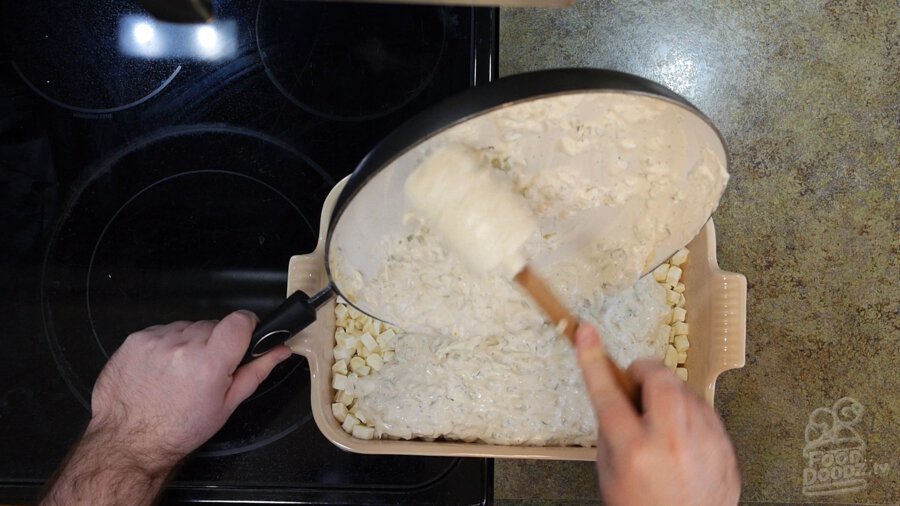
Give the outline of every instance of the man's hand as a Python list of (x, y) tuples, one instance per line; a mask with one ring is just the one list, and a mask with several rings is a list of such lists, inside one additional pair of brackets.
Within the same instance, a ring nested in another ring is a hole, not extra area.
[(150, 504), (168, 475), (181, 459), (201, 445), (218, 431), (239, 404), (251, 395), (277, 364), (290, 356), (290, 349), (282, 345), (250, 363), (238, 367), (247, 349), (257, 318), (249, 311), (237, 311), (220, 321), (178, 322), (148, 328), (130, 335), (109, 361), (95, 384), (92, 399), (92, 418), (82, 439), (76, 447), (44, 502), (50, 504)]
[(596, 328), (582, 323), (575, 336), (578, 357), (594, 407), (599, 427), (597, 468), (601, 492), (606, 504), (635, 506), (666, 504), (682, 504), (720, 506), (738, 503), (740, 492), (740, 477), (733, 448), (720, 420), (712, 408), (684, 386), (681, 380), (660, 364), (647, 361), (637, 362), (627, 371), (642, 387), (642, 413), (638, 413), (617, 386), (603, 359), (602, 347)]

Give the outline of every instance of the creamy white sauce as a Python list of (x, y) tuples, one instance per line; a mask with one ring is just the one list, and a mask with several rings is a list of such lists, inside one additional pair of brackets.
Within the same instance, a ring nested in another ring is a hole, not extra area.
[[(381, 436), (478, 440), (499, 444), (556, 445), (591, 445), (595, 439), (593, 414), (572, 347), (544, 320), (538, 308), (502, 274), (475, 275), (454, 256), (448, 253), (434, 234), (423, 227), (414, 236), (397, 240), (390, 248), (388, 266), (378, 277), (356, 288), (361, 294), (379, 293), (408, 330), (395, 341), (396, 358), (376, 374), (358, 378), (351, 374), (348, 391), (358, 397), (359, 408)], [(600, 330), (611, 356), (623, 366), (640, 357), (662, 358), (667, 340), (657, 332), (670, 315), (663, 288), (648, 276), (634, 286), (604, 299), (599, 293), (585, 298), (569, 291), (564, 297), (571, 308), (585, 319), (600, 323)]]
[[(480, 154), (478, 169), (507, 179), (538, 220), (538, 228), (519, 247), (520, 236), (503, 244), (516, 245), (582, 319), (598, 322), (609, 352), (623, 367), (639, 356), (662, 357), (667, 343), (658, 331), (669, 315), (663, 290), (651, 277), (635, 280), (695, 236), (717, 204), (728, 177), (719, 140), (685, 110), (657, 99), (613, 93), (563, 96), (511, 106), (453, 128), (418, 148), (419, 164), (453, 143), (465, 145)], [(492, 265), (509, 252), (482, 252), (475, 243), (466, 264), (490, 271), (477, 276), (446, 249), (428, 223), (428, 210), (424, 221), (410, 215), (403, 233), (386, 237), (374, 246), (384, 258), (368, 276), (353, 270), (339, 253), (332, 256), (335, 278), (349, 299), (375, 305), (390, 321), (409, 332), (396, 341), (396, 359), (376, 374), (361, 378), (351, 376), (348, 390), (358, 396), (359, 405), (380, 436), (464, 439), (503, 444), (592, 444), (595, 438), (593, 414), (571, 346), (546, 324), (539, 309)], [(468, 161), (431, 159), (436, 167), (449, 162), (475, 169), (471, 157)], [(420, 189), (423, 204), (443, 196)]]

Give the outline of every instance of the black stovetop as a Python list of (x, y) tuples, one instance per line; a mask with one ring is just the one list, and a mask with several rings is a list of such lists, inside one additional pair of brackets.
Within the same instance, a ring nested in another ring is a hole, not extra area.
[[(152, 324), (180, 319), (212, 319), (241, 307), (264, 313), (284, 298), (288, 258), (315, 247), (320, 209), (327, 193), (391, 129), (435, 101), (492, 78), (496, 73), (497, 11), (489, 9), (362, 5), (274, 0), (216, 1), (217, 21), (209, 27), (171, 26), (154, 21), (133, 2), (114, 0), (87, 3), (38, 0), (2, 3), (0, 12), (0, 319), (4, 324), (0, 362), (0, 501), (30, 500), (53, 471), (86, 424), (91, 386), (105, 361), (129, 333)], [(344, 452), (325, 440), (310, 417), (308, 365), (296, 356), (281, 365), (221, 431), (182, 467), (165, 496), (171, 501), (454, 504), (478, 504), (491, 501), (493, 468), (490, 460), (363, 456)]]

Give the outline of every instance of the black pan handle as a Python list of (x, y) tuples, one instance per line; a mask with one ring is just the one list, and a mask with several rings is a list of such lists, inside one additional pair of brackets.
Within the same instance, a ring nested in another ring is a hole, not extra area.
[(333, 292), (330, 285), (312, 297), (301, 291), (296, 291), (258, 324), (253, 333), (246, 353), (240, 364), (247, 363), (269, 351), (276, 346), (283, 343), (295, 334), (316, 321), (316, 314), (318, 307), (331, 298)]

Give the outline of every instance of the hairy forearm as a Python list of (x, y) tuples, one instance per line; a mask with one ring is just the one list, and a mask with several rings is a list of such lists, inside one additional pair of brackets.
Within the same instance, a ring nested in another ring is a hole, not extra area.
[(92, 423), (73, 450), (41, 503), (43, 505), (146, 505), (154, 503), (167, 478), (175, 467), (177, 460), (136, 453), (136, 448), (113, 431)]

